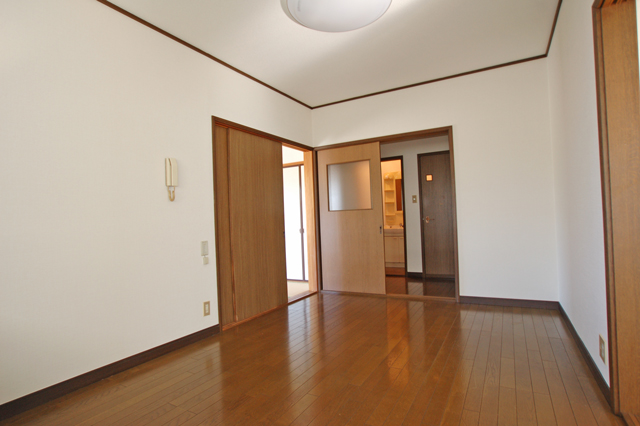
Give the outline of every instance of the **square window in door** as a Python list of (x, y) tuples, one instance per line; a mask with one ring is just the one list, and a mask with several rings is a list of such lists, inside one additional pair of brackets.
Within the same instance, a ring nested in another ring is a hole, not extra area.
[(360, 210), (372, 209), (371, 193), (370, 160), (362, 160), (353, 162), (334, 164), (329, 164), (327, 167), (329, 206), (329, 211)]

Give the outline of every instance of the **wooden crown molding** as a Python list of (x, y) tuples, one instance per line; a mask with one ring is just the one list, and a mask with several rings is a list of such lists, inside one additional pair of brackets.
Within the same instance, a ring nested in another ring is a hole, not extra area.
[[(107, 0), (95, 0), (100, 3), (181, 44), (241, 75), (268, 88), (281, 95), (311, 110), (365, 98), (425, 85), (442, 81), (500, 68), (519, 64), (545, 58), (547, 57), (551, 46), (562, 2), (562, 0), (559, 0), (545, 53), (540, 55), (535, 56), (465, 72), (411, 84), (376, 92), (327, 103), (315, 106), (311, 106), (291, 96), (237, 68), (168, 32), (133, 14)], [(628, 0), (602, 0), (606, 3), (616, 4)]]

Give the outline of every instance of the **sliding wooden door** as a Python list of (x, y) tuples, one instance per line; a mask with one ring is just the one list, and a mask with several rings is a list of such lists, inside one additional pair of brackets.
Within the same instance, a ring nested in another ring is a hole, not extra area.
[(614, 412), (622, 414), (629, 425), (640, 425), (640, 202), (640, 75), (638, 63), (637, 14), (635, 1), (622, 1), (603, 0), (595, 2), (593, 11), (600, 141), (606, 263), (608, 296), (610, 385)]
[(285, 259), (282, 148), (281, 143), (231, 128), (216, 126), (214, 147), (216, 219), (217, 256), (219, 272), (220, 318), (223, 325), (247, 319), (287, 303), (287, 292)]
[(379, 142), (322, 150), (317, 152), (321, 242), (322, 276), (323, 289), (350, 292), (385, 294), (384, 247), (381, 174)]

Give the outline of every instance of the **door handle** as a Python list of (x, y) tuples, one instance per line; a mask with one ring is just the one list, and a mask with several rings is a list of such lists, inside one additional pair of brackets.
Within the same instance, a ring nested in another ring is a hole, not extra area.
[(431, 218), (428, 216), (424, 217), (425, 224), (426, 223), (431, 223), (429, 222), (435, 220), (435, 218)]

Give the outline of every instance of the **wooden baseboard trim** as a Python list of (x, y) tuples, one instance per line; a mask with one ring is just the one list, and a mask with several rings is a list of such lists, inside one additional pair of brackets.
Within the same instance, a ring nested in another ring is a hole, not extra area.
[(460, 304), (471, 304), (490, 305), (508, 307), (533, 308), (536, 309), (544, 309), (559, 310), (559, 302), (555, 301), (543, 301), (537, 300), (515, 299), (491, 298), (485, 297), (460, 296)]
[(577, 344), (583, 358), (587, 364), (600, 389), (608, 402), (611, 406), (611, 392), (610, 388), (596, 364), (573, 325), (567, 314), (560, 303), (559, 305), (559, 312), (567, 325), (574, 340)]
[(423, 277), (422, 273), (414, 272), (408, 272), (407, 271), (406, 276), (410, 278), (422, 279)]
[(119, 373), (201, 340), (219, 333), (220, 329), (219, 324), (205, 329), (115, 362), (64, 381), (0, 405), (0, 421), (4, 420), (53, 400), (111, 376)]

